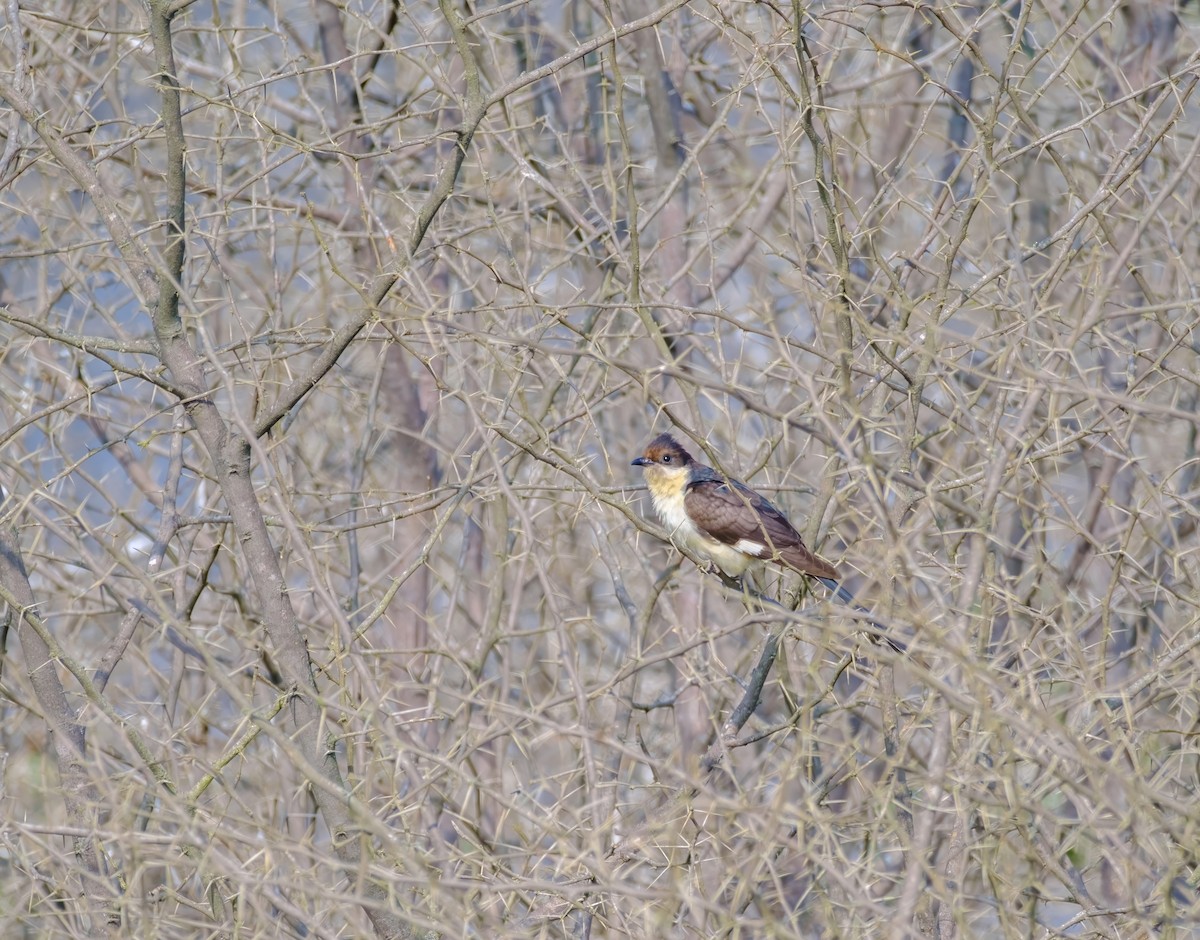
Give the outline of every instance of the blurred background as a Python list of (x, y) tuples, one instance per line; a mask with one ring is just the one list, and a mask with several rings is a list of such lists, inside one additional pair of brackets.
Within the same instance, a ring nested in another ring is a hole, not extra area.
[[(323, 937), (389, 935), (377, 912), (392, 912), (412, 935), (482, 937), (1136, 937), (1200, 935), (1197, 895), (1197, 248), (1197, 12), (1186, 3), (1044, 4), (506, 3), (233, 3), (7, 2), (0, 40), (0, 488), (7, 615), (0, 692), (0, 922), (4, 936)], [(784, 608), (750, 604), (664, 543), (632, 458), (667, 429), (707, 462), (767, 493), (910, 650), (902, 657), (865, 640), (852, 613), (785, 574), (761, 584)], [(264, 523), (318, 691), (296, 691), (240, 525)], [(233, 506), (219, 460), (192, 423), (198, 397), (248, 446), (254, 504)], [(173, 290), (204, 393), (182, 396), (151, 320), (158, 296)], [(772, 636), (780, 644), (753, 716), (729, 723)], [(172, 275), (167, 220), (180, 183), (187, 242), (181, 275)], [(46, 635), (32, 653), (17, 617), (32, 601)], [(75, 788), (64, 787), (64, 719), (78, 744)], [(170, 68), (182, 91), (182, 148), (170, 116)], [(321, 755), (336, 757), (337, 782), (312, 771)], [(321, 800), (349, 806), (348, 831)], [(62, 691), (51, 712), (36, 677)]]

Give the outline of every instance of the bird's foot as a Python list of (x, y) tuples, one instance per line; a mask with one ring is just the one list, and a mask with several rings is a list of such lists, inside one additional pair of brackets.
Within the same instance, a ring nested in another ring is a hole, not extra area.
[(705, 564), (701, 565), (697, 562), (697, 566), (701, 572), (707, 575), (714, 576), (727, 585), (738, 583), (739, 579), (734, 579), (719, 567), (715, 561), (709, 560)]
[(717, 576), (722, 582), (726, 586), (739, 592), (745, 592), (747, 588), (747, 583), (743, 577), (735, 577), (730, 575), (723, 571), (713, 563), (710, 563), (709, 572)]

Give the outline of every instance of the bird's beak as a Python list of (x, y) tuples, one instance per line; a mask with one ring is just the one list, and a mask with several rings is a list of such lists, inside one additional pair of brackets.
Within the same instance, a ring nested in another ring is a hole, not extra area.
[(650, 462), (648, 459), (642, 456), (639, 456), (632, 461), (631, 465), (640, 467), (648, 465)]

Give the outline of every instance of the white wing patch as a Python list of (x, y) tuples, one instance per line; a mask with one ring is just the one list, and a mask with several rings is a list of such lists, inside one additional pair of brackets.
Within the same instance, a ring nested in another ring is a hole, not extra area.
[(766, 547), (763, 543), (747, 539), (740, 539), (732, 546), (738, 551), (755, 557), (759, 557), (765, 552)]

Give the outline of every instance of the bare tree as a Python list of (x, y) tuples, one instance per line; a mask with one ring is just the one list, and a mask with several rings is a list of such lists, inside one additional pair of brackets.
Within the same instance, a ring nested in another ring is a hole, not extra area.
[[(4, 603), (0, 921), (5, 936), (1002, 937), (1200, 935), (1196, 886), (1197, 490), (1197, 28), (1190, 5), (1012, 5), (476, 4), (27, 4), (6, 0), (0, 54), (0, 598)], [(744, 591), (680, 556), (648, 513), (631, 460), (654, 433), (668, 429), (781, 505), (871, 612), (909, 645), (904, 655), (869, 642), (858, 610), (827, 603), (779, 572)]]

